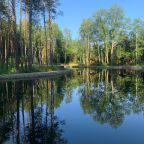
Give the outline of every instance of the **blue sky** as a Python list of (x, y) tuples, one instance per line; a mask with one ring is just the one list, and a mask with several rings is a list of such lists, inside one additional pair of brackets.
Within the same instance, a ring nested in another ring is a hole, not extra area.
[(83, 19), (86, 18), (91, 17), (93, 13), (99, 9), (100, 8), (108, 8), (113, 5), (116, 4), (120, 5), (124, 10), (126, 16), (132, 18), (140, 18), (144, 19), (144, 0), (60, 0), (61, 3), (60, 10), (62, 10), (64, 14), (63, 16), (60, 16), (54, 21), (59, 24), (60, 28), (64, 29), (65, 28), (69, 28), (71, 31), (73, 39), (74, 38), (78, 38), (78, 34), (80, 25)]

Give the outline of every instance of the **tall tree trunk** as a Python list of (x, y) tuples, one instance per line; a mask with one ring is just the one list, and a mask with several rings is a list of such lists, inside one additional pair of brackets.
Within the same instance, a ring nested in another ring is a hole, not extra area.
[(86, 39), (86, 65), (89, 65), (89, 50), (90, 52), (89, 45), (89, 34)]
[(53, 45), (52, 32), (52, 20), (51, 11), (49, 9), (49, 31), (50, 45), (50, 63), (52, 66), (53, 62)]
[(90, 65), (90, 37), (88, 35), (88, 65)]
[(89, 36), (87, 36), (87, 43), (86, 56), (86, 65), (89, 65)]
[(67, 55), (65, 50), (65, 64), (67, 64)]
[(47, 40), (47, 36), (46, 23), (45, 10), (44, 12), (44, 24), (45, 36), (46, 48), (46, 63), (48, 67), (48, 47)]
[(138, 37), (136, 32), (136, 43), (135, 56), (135, 63), (137, 66), (137, 61), (138, 55), (137, 50), (138, 52), (138, 41), (137, 37)]
[(114, 51), (114, 41), (112, 39), (111, 51), (111, 66), (113, 63)]
[(107, 40), (105, 43), (106, 54), (105, 55), (105, 61), (108, 65), (109, 61), (108, 50)]
[(101, 61), (100, 51), (99, 40), (98, 42), (98, 58), (99, 64)]
[(10, 41), (10, 35), (11, 31), (10, 26), (11, 26), (10, 15), (10, 7), (9, 0), (8, 1), (8, 19), (7, 32), (8, 36), (7, 37), (7, 50), (6, 59), (7, 67), (8, 69), (9, 59), (9, 58), (11, 55)]
[(4, 35), (5, 31), (2, 31), (2, 38), (1, 42), (2, 40), (2, 45), (1, 54), (2, 66), (4, 66), (5, 62), (5, 36)]
[(65, 51), (65, 55), (64, 53), (65, 59), (65, 65), (67, 62), (67, 55), (66, 51), (67, 47), (67, 41), (66, 39)]
[[(23, 48), (22, 35), (22, 0), (20, 0), (20, 47), (21, 59), (23, 56)], [(23, 66), (23, 62), (22, 59), (21, 61), (19, 57), (19, 63), (20, 61), (22, 68)]]
[(104, 62), (103, 58), (104, 59), (103, 53), (101, 48), (100, 53), (101, 57), (101, 61), (102, 65)]
[(25, 35), (24, 33), (25, 37), (25, 43), (24, 41), (25, 44), (23, 52), (24, 56), (25, 64), (25, 68), (27, 68), (28, 62), (28, 0), (25, 0)]
[(85, 65), (87, 65), (87, 38), (85, 38)]
[(85, 64), (85, 48), (83, 48), (83, 55), (82, 56), (83, 64)]
[(31, 72), (32, 68), (32, 0), (29, 0), (29, 43), (28, 56), (28, 67)]
[(18, 57), (19, 59), (18, 51), (17, 38), (17, 34), (16, 21), (16, 10), (15, 12), (16, 1), (14, 0), (12, 0), (12, 13), (13, 27), (13, 31), (15, 36), (14, 37), (14, 43), (13, 47), (14, 46), (15, 55), (16, 65), (16, 69), (18, 73), (19, 70), (19, 62)]

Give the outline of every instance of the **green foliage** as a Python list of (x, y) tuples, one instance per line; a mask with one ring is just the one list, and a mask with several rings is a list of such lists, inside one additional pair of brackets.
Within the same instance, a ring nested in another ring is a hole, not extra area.
[[(144, 54), (144, 48), (143, 50), (144, 45), (143, 36), (144, 26), (144, 22), (140, 19), (136, 19), (132, 21), (128, 18), (125, 17), (123, 9), (117, 5), (114, 5), (108, 9), (100, 9), (96, 12), (93, 14), (92, 18), (88, 18), (87, 20), (83, 20), (83, 21), (80, 27), (80, 34), (81, 38), (83, 41), (83, 43), (81, 43), (81, 47), (83, 47), (81, 51), (79, 51), (81, 57), (83, 65), (86, 60), (85, 61), (90, 54), (90, 58), (88, 58), (90, 64), (110, 64), (120, 65), (123, 64), (131, 65), (132, 64), (134, 65), (136, 61), (140, 64), (144, 59), (143, 60)], [(89, 49), (90, 46), (90, 51)]]
[[(125, 17), (123, 9), (117, 5), (113, 5), (113, 6), (107, 9), (100, 9), (94, 13), (91, 17), (83, 20), (80, 26), (79, 35), (80, 33), (80, 39), (74, 40), (72, 39), (71, 32), (67, 27), (62, 31), (57, 24), (52, 21), (56, 16), (60, 14), (57, 7), (59, 6), (59, 0), (40, 0), (36, 1), (32, 0), (32, 4), (31, 7), (29, 1), (25, 1), (23, 0), (20, 6), (22, 14), (20, 12), (20, 23), (17, 24), (15, 29), (13, 18), (17, 19), (14, 11), (15, 9), (15, 5), (9, 5), (11, 3), (0, 0), (0, 63), (2, 66), (6, 65), (6, 68), (11, 69), (11, 67), (16, 67), (18, 73), (28, 68), (30, 64), (33, 65), (46, 65), (63, 64), (76, 63), (82, 65), (108, 65), (112, 64), (117, 65), (128, 65), (143, 64), (144, 58), (144, 21), (140, 19), (131, 20), (131, 19)], [(30, 22), (28, 19), (28, 15), (30, 15), (30, 7), (31, 9), (32, 18)], [(26, 19), (22, 19), (24, 14)], [(13, 4), (17, 1), (13, 0)]]
[(12, 65), (7, 68), (7, 66), (1, 66), (0, 71), (0, 75), (8, 74), (12, 74), (16, 73), (16, 69), (15, 66)]

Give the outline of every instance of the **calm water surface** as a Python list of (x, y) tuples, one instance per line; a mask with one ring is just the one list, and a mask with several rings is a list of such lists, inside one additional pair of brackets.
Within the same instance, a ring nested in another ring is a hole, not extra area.
[(84, 70), (77, 70), (74, 75), (57, 77), (56, 78), (32, 80), (28, 81), (14, 81), (4, 82), (0, 81), (0, 143), (12, 144), (19, 143), (30, 143), (67, 144), (65, 143), (72, 144), (144, 144), (144, 72), (138, 71), (117, 71), (95, 70), (86, 69)]

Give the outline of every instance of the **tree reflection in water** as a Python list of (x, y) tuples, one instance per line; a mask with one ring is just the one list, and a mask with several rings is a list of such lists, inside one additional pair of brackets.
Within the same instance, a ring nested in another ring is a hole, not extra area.
[(143, 86), (144, 81), (142, 75), (137, 72), (133, 71), (126, 72), (124, 71), (108, 71), (104, 70), (100, 71), (97, 74), (97, 71), (93, 71), (93, 72), (88, 69), (87, 69), (83, 71), (83, 84), (80, 86), (79, 91), (81, 106), (85, 113), (88, 114), (93, 117), (94, 120), (99, 122), (102, 124), (107, 123), (111, 125), (112, 127), (116, 127), (120, 126), (123, 122), (125, 116), (130, 114), (133, 113), (144, 112), (144, 84)]
[[(52, 79), (49, 83), (50, 89), (50, 110), (49, 114), (48, 112), (48, 108), (46, 105), (46, 113), (44, 118), (43, 115), (43, 109), (40, 107), (35, 107), (34, 109), (34, 85), (32, 81), (30, 82), (29, 83), (29, 90), (31, 98), (31, 112), (30, 120), (31, 118), (30, 125), (26, 127), (26, 136), (27, 142), (34, 143), (48, 143), (53, 144), (60, 143), (64, 144), (68, 142), (62, 137), (62, 135), (63, 131), (59, 128), (59, 125), (63, 125), (64, 123), (64, 121), (59, 121), (57, 117), (55, 116), (54, 111), (54, 82)], [(47, 82), (47, 87), (48, 85), (48, 80)], [(48, 103), (48, 98), (47, 101)]]
[[(45, 80), (27, 81), (5, 82), (0, 83), (1, 87), (0, 89), (1, 93), (1, 98), (0, 103), (1, 101), (0, 110), (0, 143), (6, 142), (15, 143), (46, 143), (55, 144), (60, 143), (64, 144), (68, 142), (67, 141), (63, 136), (63, 131), (60, 127), (66, 123), (64, 121), (60, 121), (54, 112), (56, 107), (60, 104), (64, 97), (64, 95), (62, 92), (58, 93), (56, 93), (60, 91), (57, 91), (58, 85), (56, 85), (56, 80), (55, 82), (52, 78), (51, 80)], [(62, 95), (58, 98), (57, 100), (57, 95)]]
[(73, 103), (73, 95), (77, 96), (75, 92), (77, 91), (80, 98), (79, 100), (81, 108), (84, 112), (84, 113), (89, 115), (97, 122), (101, 124), (108, 124), (115, 128), (119, 127), (123, 123), (125, 116), (134, 113), (144, 113), (144, 72), (131, 71), (119, 70), (120, 71), (112, 70), (95, 70), (85, 69), (83, 70), (76, 70), (75, 74), (71, 77), (67, 76), (57, 77), (58, 78), (32, 80), (30, 81), (11, 81), (7, 82), (1, 81), (0, 84), (0, 143), (46, 143), (53, 144), (60, 143), (64, 144), (69, 142), (65, 139), (65, 134), (63, 131), (63, 125), (65, 125), (65, 121), (59, 119), (55, 110), (61, 107), (61, 102), (65, 101), (65, 104)]

